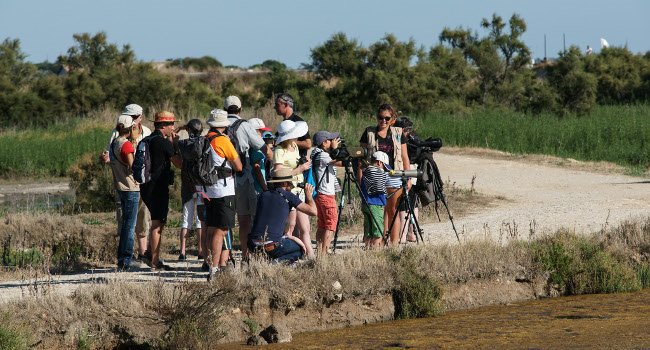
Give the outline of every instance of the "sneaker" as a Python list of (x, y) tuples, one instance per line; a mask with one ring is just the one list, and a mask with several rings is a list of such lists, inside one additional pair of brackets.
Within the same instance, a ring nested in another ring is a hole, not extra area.
[(201, 271), (208, 272), (210, 271), (210, 267), (208, 263), (204, 261), (201, 267)]
[(178, 258), (179, 261), (186, 261), (187, 259), (185, 254), (180, 254)]
[(175, 269), (169, 265), (165, 264), (161, 259), (155, 267), (152, 267), (152, 271), (159, 270), (169, 271), (173, 271)]
[(218, 268), (220, 267), (215, 267), (210, 269), (208, 274), (207, 277), (207, 281), (210, 282), (211, 282), (214, 277), (215, 276), (222, 271)]

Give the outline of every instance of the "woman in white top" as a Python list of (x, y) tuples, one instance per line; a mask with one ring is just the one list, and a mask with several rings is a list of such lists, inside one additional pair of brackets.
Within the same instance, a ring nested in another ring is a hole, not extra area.
[[(308, 158), (303, 164), (299, 164), (300, 157), (298, 147), (296, 142), (297, 138), (307, 133), (308, 129), (306, 122), (285, 120), (278, 126), (278, 136), (276, 140), (276, 146), (273, 153), (274, 168), (283, 166), (292, 169), (293, 181), (292, 181), (294, 188), (290, 191), (299, 196), (301, 200), (305, 201), (305, 195), (304, 190), (296, 185), (304, 182), (303, 172), (311, 168), (311, 163)], [(287, 222), (287, 227), (285, 233), (288, 235), (298, 236), (304, 244), (306, 248), (306, 256), (310, 258), (314, 256), (310, 235), (310, 227), (309, 216), (296, 210), (292, 210), (289, 215)]]

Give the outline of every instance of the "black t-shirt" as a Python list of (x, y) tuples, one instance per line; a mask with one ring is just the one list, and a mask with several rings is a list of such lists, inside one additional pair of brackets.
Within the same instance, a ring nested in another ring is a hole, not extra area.
[[(296, 122), (300, 121), (304, 122), (305, 121), (294, 113), (286, 120), (290, 120)], [(308, 131), (306, 134), (302, 136), (297, 138), (298, 141), (302, 141), (306, 140), (310, 138), (310, 135)], [(307, 152), (307, 149), (304, 149), (300, 148), (299, 151), (300, 156), (306, 156)]]
[(288, 215), (291, 209), (299, 206), (302, 201), (294, 194), (281, 188), (277, 188), (261, 193), (258, 197), (256, 214), (253, 225), (250, 233), (248, 237), (250, 246), (254, 241), (263, 239), (265, 231), (267, 235), (266, 239), (271, 241), (278, 242), (284, 234), (284, 230)]
[(170, 185), (173, 181), (173, 174), (171, 170), (171, 163), (170, 158), (176, 153), (172, 143), (158, 130), (155, 130), (150, 137), (149, 146), (151, 161), (151, 176), (152, 182), (165, 182)]
[[(394, 168), (394, 145), (393, 145), (391, 129), (389, 127), (385, 138), (383, 138), (378, 134), (376, 126), (372, 126), (365, 129), (361, 137), (359, 142), (362, 144), (368, 144), (368, 132), (370, 131), (374, 132), (377, 144), (378, 151), (384, 152), (388, 155), (389, 159), (389, 165)], [(399, 140), (402, 145), (406, 144), (406, 140), (403, 137)]]

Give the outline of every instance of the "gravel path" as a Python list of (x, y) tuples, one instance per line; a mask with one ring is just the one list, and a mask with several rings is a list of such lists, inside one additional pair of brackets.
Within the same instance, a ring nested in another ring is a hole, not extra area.
[[(499, 205), (455, 220), (456, 227), (461, 235), (461, 240), (487, 236), (497, 240), (512, 234), (522, 238), (528, 237), (531, 230), (538, 234), (564, 227), (579, 233), (588, 233), (600, 230), (606, 225), (614, 226), (626, 219), (650, 216), (650, 179), (613, 174), (596, 173), (564, 167), (536, 164), (530, 161), (487, 158), (478, 156), (439, 154), (434, 155), (444, 181), (449, 180), (466, 189), (471, 186), (472, 177), (476, 175), (475, 188), (479, 193), (506, 198)], [(426, 241), (454, 243), (456, 239), (449, 222), (423, 225)]]
[[(642, 178), (613, 174), (597, 173), (566, 167), (537, 164), (528, 160), (518, 160), (479, 156), (437, 153), (435, 157), (445, 182), (449, 180), (464, 188), (470, 188), (472, 179), (475, 174), (475, 188), (479, 193), (505, 198), (497, 204), (455, 219), (456, 226), (461, 234), (461, 241), (488, 236), (498, 241), (513, 235), (526, 239), (532, 229), (536, 234), (553, 231), (563, 226), (580, 233), (588, 233), (600, 230), (606, 225), (614, 226), (622, 221), (650, 215), (650, 180)], [(184, 263), (170, 262), (180, 271), (164, 273), (153, 273), (144, 268), (138, 272), (116, 273), (109, 270), (98, 270), (72, 275), (52, 276), (48, 279), (8, 281), (0, 283), (0, 303), (19, 299), (25, 296), (38, 295), (53, 290), (66, 294), (72, 293), (78, 286), (91, 283), (104, 283), (110, 280), (131, 280), (135, 283), (161, 279), (170, 281), (189, 280), (204, 280), (206, 274), (200, 272), (200, 262), (193, 261)], [(456, 239), (449, 222), (443, 222), (423, 225), (425, 240), (432, 243), (455, 243)], [(447, 214), (441, 212), (442, 218)]]

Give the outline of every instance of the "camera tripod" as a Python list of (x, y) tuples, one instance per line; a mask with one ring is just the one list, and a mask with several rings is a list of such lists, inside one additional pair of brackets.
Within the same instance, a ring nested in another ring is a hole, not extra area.
[[(335, 252), (337, 247), (338, 235), (340, 227), (342, 212), (345, 206), (346, 192), (347, 191), (348, 204), (351, 204), (351, 183), (354, 183), (360, 195), (362, 204), (361, 205), (370, 211), (369, 207), (356, 177), (354, 174), (351, 159), (347, 159), (342, 162), (344, 162), (345, 174), (343, 183), (341, 187), (341, 196), (338, 208), (338, 218), (335, 232), (332, 251)], [(378, 231), (383, 231), (383, 227), (380, 226), (371, 214), (372, 224), (380, 230)]]
[(384, 237), (384, 245), (387, 245), (390, 234), (400, 212), (399, 207), (407, 207), (406, 224), (402, 225), (399, 237), (400, 237), (400, 242), (405, 232), (410, 225), (415, 225), (415, 234), (417, 243), (423, 242), (423, 232), (415, 215), (414, 208), (408, 197), (408, 188), (407, 184), (409, 177), (403, 174), (400, 176), (402, 193), (398, 204), (387, 233)]

